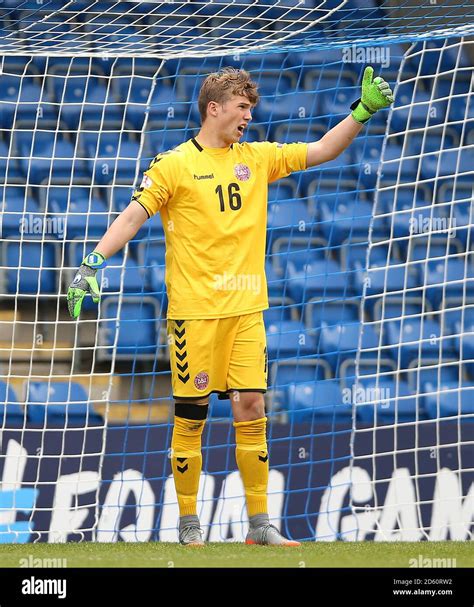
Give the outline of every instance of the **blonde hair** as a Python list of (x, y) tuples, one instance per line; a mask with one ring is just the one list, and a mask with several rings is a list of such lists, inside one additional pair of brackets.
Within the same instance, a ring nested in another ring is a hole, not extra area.
[(236, 69), (231, 67), (227, 67), (219, 71), (208, 75), (201, 87), (198, 99), (198, 106), (202, 124), (207, 116), (207, 107), (209, 102), (213, 101), (217, 103), (222, 104), (229, 100), (233, 95), (246, 97), (252, 105), (257, 105), (259, 98), (256, 83), (252, 81), (249, 73), (242, 69)]

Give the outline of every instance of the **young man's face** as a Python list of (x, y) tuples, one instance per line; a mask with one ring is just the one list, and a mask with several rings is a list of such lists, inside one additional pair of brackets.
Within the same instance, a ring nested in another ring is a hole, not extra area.
[(216, 126), (224, 142), (228, 145), (238, 142), (242, 136), (246, 127), (252, 118), (251, 111), (253, 107), (247, 98), (243, 96), (234, 96), (221, 105), (219, 104), (216, 105)]

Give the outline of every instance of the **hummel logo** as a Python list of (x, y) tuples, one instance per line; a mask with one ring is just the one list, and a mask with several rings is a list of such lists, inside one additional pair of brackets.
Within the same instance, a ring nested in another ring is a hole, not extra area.
[(213, 179), (214, 179), (214, 174), (203, 175), (197, 176), (199, 175), (194, 174), (194, 179), (196, 180)]

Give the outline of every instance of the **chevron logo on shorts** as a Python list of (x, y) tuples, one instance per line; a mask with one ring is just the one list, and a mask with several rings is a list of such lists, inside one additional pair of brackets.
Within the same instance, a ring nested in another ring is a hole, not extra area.
[(184, 320), (175, 320), (174, 337), (176, 359), (180, 361), (180, 363), (176, 362), (176, 366), (178, 371), (177, 376), (180, 381), (185, 384), (190, 380), (190, 374), (185, 372), (188, 370), (188, 362), (185, 360), (187, 356), (186, 345)]

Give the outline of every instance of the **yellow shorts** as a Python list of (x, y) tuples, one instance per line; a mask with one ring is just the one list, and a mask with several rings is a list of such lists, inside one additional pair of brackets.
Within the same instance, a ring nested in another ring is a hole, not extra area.
[(232, 390), (265, 392), (267, 385), (267, 361), (266, 336), (263, 318), (263, 312), (259, 312), (227, 318), (194, 320), (168, 320), (167, 325), (173, 395), (175, 399), (193, 399), (206, 397), (212, 392), (218, 392), (221, 399), (227, 397), (226, 393)]

